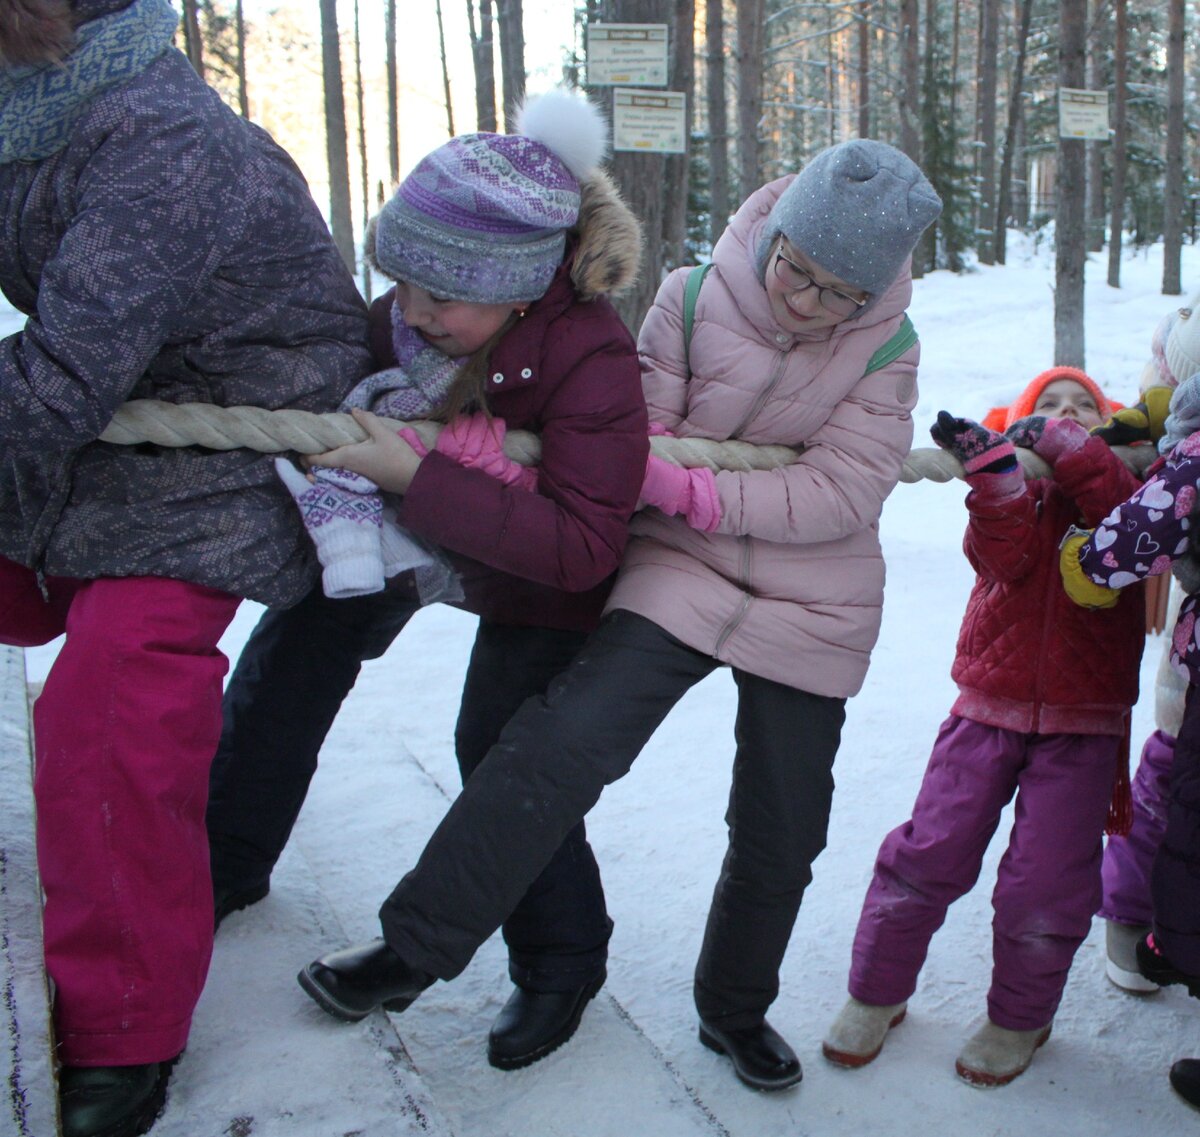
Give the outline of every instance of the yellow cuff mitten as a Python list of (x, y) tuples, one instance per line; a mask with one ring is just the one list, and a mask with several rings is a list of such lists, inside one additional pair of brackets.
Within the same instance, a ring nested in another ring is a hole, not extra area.
[(1108, 608), (1116, 605), (1120, 597), (1120, 590), (1110, 589), (1096, 584), (1086, 576), (1079, 563), (1079, 550), (1092, 534), (1092, 530), (1071, 529), (1060, 546), (1060, 570), (1065, 591), (1076, 604), (1086, 608)]
[(1165, 421), (1169, 412), (1169, 405), (1174, 389), (1164, 386), (1157, 386), (1146, 389), (1142, 401), (1146, 409), (1151, 441), (1158, 442), (1163, 436), (1165, 432)]

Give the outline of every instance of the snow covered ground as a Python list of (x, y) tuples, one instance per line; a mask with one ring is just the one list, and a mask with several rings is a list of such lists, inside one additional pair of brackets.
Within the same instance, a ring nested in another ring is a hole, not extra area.
[[(690, 977), (725, 842), (723, 819), (732, 751), (733, 687), (727, 673), (710, 676), (670, 716), (627, 778), (609, 789), (588, 821), (615, 924), (607, 983), (569, 1045), (527, 1070), (502, 1074), (485, 1063), (486, 1030), (509, 992), (503, 945), (493, 937), (457, 982), (436, 986), (402, 1016), (377, 1015), (351, 1027), (324, 1017), (294, 985), (295, 970), (326, 949), (377, 934), (377, 904), (409, 865), (458, 787), (451, 732), (473, 621), (449, 609), (423, 611), (382, 660), (369, 663), (329, 737), (308, 803), (267, 901), (225, 922), (187, 1055), (177, 1069), (157, 1137), (343, 1137), (418, 1132), (476, 1137), (594, 1137), (797, 1134), (818, 1137), (1058, 1134), (1062, 1137), (1126, 1137), (1135, 1132), (1183, 1133), (1197, 1117), (1169, 1091), (1165, 1073), (1174, 1057), (1200, 1053), (1196, 1007), (1176, 988), (1139, 1000), (1105, 980), (1100, 921), (1078, 955), (1052, 1037), (1023, 1078), (1000, 1090), (979, 1091), (957, 1080), (952, 1063), (963, 1041), (982, 1018), (990, 968), (990, 888), (1008, 827), (1002, 823), (976, 890), (956, 905), (934, 942), (909, 1014), (873, 1065), (855, 1072), (832, 1068), (819, 1054), (822, 1034), (844, 1000), (851, 938), (878, 843), (909, 811), (935, 732), (954, 696), (948, 670), (971, 575), (961, 552), (964, 486), (920, 483), (898, 487), (886, 507), (881, 529), (889, 567), (884, 627), (864, 691), (849, 704), (829, 841), (801, 913), (770, 1020), (801, 1054), (806, 1076), (798, 1090), (766, 1096), (743, 1089), (726, 1062), (697, 1044)], [(1010, 264), (957, 276), (938, 272), (917, 283), (911, 314), (923, 344), (916, 446), (924, 446), (938, 409), (979, 418), (1053, 362), (1053, 253), (1012, 235)], [(1105, 285), (1106, 253), (1087, 265), (1087, 370), (1117, 399), (1132, 397), (1158, 319), (1188, 299), (1160, 296), (1161, 249), (1129, 253), (1119, 292)], [(1162, 646), (1149, 640), (1134, 727), (1135, 750), (1152, 726), (1152, 679)], [(259, 613), (247, 604), (224, 642), (234, 656)], [(1184, 287), (1200, 288), (1200, 249), (1184, 249)], [(54, 646), (25, 653), (30, 679), (43, 676)], [(16, 315), (0, 309), (0, 335), (20, 326)]]

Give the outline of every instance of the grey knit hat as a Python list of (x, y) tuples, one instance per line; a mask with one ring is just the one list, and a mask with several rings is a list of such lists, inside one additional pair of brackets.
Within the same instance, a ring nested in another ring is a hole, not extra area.
[(516, 134), (474, 133), (453, 138), (427, 155), (406, 178), (380, 212), (374, 230), (374, 259), (385, 273), (444, 298), (482, 303), (506, 303), (535, 300), (545, 293), (563, 257), (567, 232), (578, 220), (581, 197), (580, 180), (594, 174), (606, 149), (607, 125), (598, 111), (583, 95), (559, 89), (527, 102), (518, 115)]
[(821, 151), (804, 167), (779, 198), (769, 216), (757, 251), (761, 270), (765, 271), (767, 256), (779, 233), (820, 268), (858, 289), (879, 297), (897, 278), (923, 232), (942, 213), (941, 199), (916, 164), (895, 147), (873, 140), (850, 140)]

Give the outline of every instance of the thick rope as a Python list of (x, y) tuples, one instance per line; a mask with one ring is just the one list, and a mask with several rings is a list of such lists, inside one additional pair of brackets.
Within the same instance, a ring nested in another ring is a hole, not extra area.
[[(167, 447), (199, 446), (217, 450), (246, 448), (265, 453), (292, 451), (304, 454), (320, 453), (366, 439), (366, 433), (348, 413), (319, 414), (297, 410), (269, 410), (252, 406), (226, 407), (198, 403), (174, 404), (151, 400), (133, 400), (120, 407), (99, 440), (122, 445), (148, 442)], [(736, 471), (769, 470), (796, 462), (801, 452), (783, 445), (756, 445), (736, 440), (719, 441), (654, 435), (649, 441), (653, 453), (681, 467)], [(913, 449), (903, 464), (899, 481), (910, 483), (925, 480), (944, 482), (965, 477), (961, 464), (948, 453), (936, 448)], [(506, 455), (523, 465), (536, 465), (540, 458), (540, 440), (535, 433), (513, 430), (506, 433), (504, 448)], [(1140, 477), (1157, 455), (1153, 447), (1113, 447), (1126, 466)], [(1046, 477), (1051, 468), (1032, 451), (1017, 449), (1018, 458), (1027, 477)], [(432, 449), (442, 424), (425, 420), (406, 422), (385, 420), (414, 429), (428, 448)]]

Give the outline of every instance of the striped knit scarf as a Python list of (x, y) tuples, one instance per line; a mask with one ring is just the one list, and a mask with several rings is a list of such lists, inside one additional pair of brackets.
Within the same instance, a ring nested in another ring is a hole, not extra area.
[(0, 69), (0, 164), (44, 159), (65, 148), (72, 129), (90, 100), (106, 89), (135, 77), (170, 47), (178, 17), (167, 0), (135, 0), (129, 7), (83, 24), (77, 30), (78, 46), (64, 62)]

